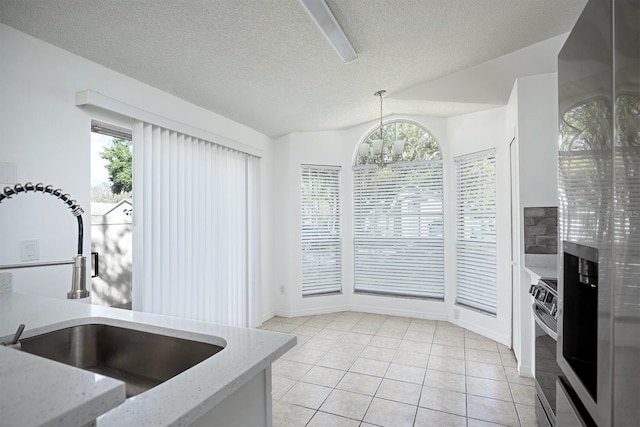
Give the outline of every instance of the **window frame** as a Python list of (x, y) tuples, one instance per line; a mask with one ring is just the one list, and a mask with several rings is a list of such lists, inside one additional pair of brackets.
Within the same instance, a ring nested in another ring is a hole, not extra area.
[[(390, 120), (382, 124), (382, 138), (384, 141), (382, 148), (382, 156), (385, 166), (391, 165), (424, 161), (442, 160), (442, 151), (440, 145), (437, 140), (430, 131), (415, 121), (409, 120)], [(381, 138), (380, 126), (378, 126), (367, 134), (359, 143), (356, 148), (354, 163), (354, 168), (365, 167), (375, 167), (377, 162), (378, 155), (368, 154), (373, 152), (373, 141)], [(398, 135), (398, 126), (412, 126), (418, 129), (422, 132), (420, 136), (417, 140), (408, 140), (408, 144), (404, 144), (403, 154), (399, 156), (393, 154), (393, 143), (396, 139)], [(410, 152), (414, 153), (413, 157), (418, 157), (406, 161), (408, 147)], [(367, 160), (362, 157), (362, 149), (367, 152)], [(432, 153), (427, 150), (437, 148), (437, 153)]]
[[(352, 189), (353, 209), (354, 293), (430, 299), (443, 301), (445, 296), (444, 273), (444, 237), (445, 233), (444, 208), (444, 176), (445, 172), (440, 145), (431, 132), (419, 124), (409, 120), (393, 120), (382, 126), (408, 124), (418, 127), (424, 137), (436, 144), (437, 151), (429, 154), (436, 159), (392, 162), (381, 168), (373, 164), (361, 164), (358, 151), (363, 144), (368, 144), (373, 137), (381, 135), (377, 127), (363, 138), (357, 146), (354, 160)], [(398, 183), (393, 180), (380, 180), (378, 191), (375, 187), (365, 188), (372, 184), (371, 178), (386, 173), (393, 173), (402, 180)], [(407, 177), (411, 172), (425, 179), (416, 187)], [(416, 214), (402, 216), (402, 209), (408, 210), (412, 204), (419, 207)], [(378, 223), (379, 234), (375, 234), (375, 224), (366, 229), (365, 221)], [(388, 236), (389, 229), (395, 231), (398, 227), (400, 235)], [(439, 229), (435, 238), (427, 230), (437, 229), (439, 224)], [(430, 199), (426, 194), (437, 194), (436, 200)], [(366, 209), (365, 202), (373, 207), (367, 212), (360, 209)], [(396, 194), (388, 193), (397, 184)], [(370, 192), (373, 190), (382, 192), (377, 195)], [(375, 212), (375, 202), (381, 212)], [(396, 277), (402, 277), (404, 282), (398, 282)], [(407, 190), (413, 185), (414, 194)], [(400, 211), (394, 214), (394, 207)], [(411, 258), (404, 258), (403, 253)], [(382, 210), (387, 209), (386, 215)]]
[[(491, 316), (497, 316), (497, 199), (497, 167), (495, 149), (493, 148), (453, 158), (455, 166), (455, 197), (456, 205), (455, 228), (455, 269), (456, 279), (455, 304), (472, 309)], [(489, 165), (491, 170), (489, 175), (482, 175), (481, 171), (473, 169)], [(481, 192), (489, 192), (489, 197), (478, 198)]]
[[(342, 167), (336, 166), (302, 164), (300, 168), (301, 224), (301, 293), (303, 297), (340, 293), (342, 289), (342, 199), (341, 195), (342, 185)], [(307, 186), (316, 186), (315, 190), (306, 194), (305, 178), (316, 177), (315, 182), (306, 182)], [(327, 203), (323, 214), (318, 207), (322, 202)], [(315, 216), (305, 217), (305, 209)], [(305, 223), (316, 227), (305, 229)], [(326, 187), (322, 192), (317, 186)], [(331, 198), (322, 200), (322, 196)]]

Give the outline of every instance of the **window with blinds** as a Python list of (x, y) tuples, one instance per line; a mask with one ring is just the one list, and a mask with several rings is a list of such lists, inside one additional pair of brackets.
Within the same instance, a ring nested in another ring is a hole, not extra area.
[(308, 165), (301, 165), (301, 215), (302, 229), (301, 233), (302, 253), (302, 295), (307, 296), (341, 291), (341, 256), (340, 167)]
[(456, 172), (456, 276), (457, 282), (456, 303), (473, 308), (492, 315), (497, 314), (497, 275), (496, 252), (496, 174), (495, 149), (455, 158)]
[(441, 160), (435, 160), (393, 165), (385, 168), (366, 166), (354, 168), (354, 226), (355, 290), (361, 292), (444, 299), (444, 245), (443, 222), (443, 169)]

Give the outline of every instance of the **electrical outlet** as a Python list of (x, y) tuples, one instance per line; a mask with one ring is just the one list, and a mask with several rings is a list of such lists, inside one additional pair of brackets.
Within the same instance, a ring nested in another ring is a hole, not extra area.
[(458, 309), (454, 309), (454, 319), (459, 319), (460, 317), (460, 313)]
[(285, 294), (285, 289), (284, 285), (281, 285), (280, 288), (280, 294), (283, 295)]
[(10, 272), (0, 272), (0, 293), (5, 293), (12, 292), (12, 273)]

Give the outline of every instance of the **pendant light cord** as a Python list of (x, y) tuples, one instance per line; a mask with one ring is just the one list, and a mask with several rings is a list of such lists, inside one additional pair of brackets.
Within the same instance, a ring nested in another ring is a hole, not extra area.
[(385, 90), (378, 90), (374, 95), (379, 97), (380, 99), (380, 139), (383, 140), (383, 110), (382, 99), (386, 92)]
[(385, 166), (384, 157), (384, 150), (383, 127), (383, 120), (382, 99), (385, 93), (387, 92), (384, 90), (379, 90), (373, 95), (378, 96), (379, 96), (380, 100), (380, 137), (381, 143), (380, 160), (378, 166), (382, 168), (383, 167)]

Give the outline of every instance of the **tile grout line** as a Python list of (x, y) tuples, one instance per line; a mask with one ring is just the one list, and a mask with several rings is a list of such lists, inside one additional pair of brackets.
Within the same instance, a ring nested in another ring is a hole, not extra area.
[[(387, 348), (388, 347), (379, 347), (374, 344), (371, 344), (371, 340), (375, 337), (397, 339), (393, 336), (381, 335), (378, 334), (385, 322), (394, 317), (392, 316), (384, 316), (382, 320), (376, 323), (373, 327), (366, 327), (363, 323), (361, 330), (368, 330), (365, 332), (354, 332), (353, 330), (366, 317), (366, 313), (354, 322), (350, 320), (343, 322), (346, 323), (354, 323), (347, 329), (340, 329), (335, 331), (345, 332), (345, 334), (350, 333), (361, 335), (365, 335), (369, 337), (369, 339), (358, 352), (352, 355), (348, 354), (346, 355), (353, 357), (353, 360), (346, 369), (343, 374), (333, 387), (330, 387), (332, 392), (339, 389), (336, 388), (339, 383), (345, 378), (347, 373), (352, 372), (357, 373), (351, 370), (356, 361), (360, 358), (368, 360), (374, 360), (388, 364), (382, 377), (379, 377), (380, 381), (373, 395), (364, 415), (361, 420), (356, 420), (352, 418), (342, 416), (338, 414), (331, 414), (335, 416), (354, 420), (359, 422), (362, 424), (364, 422), (364, 418), (370, 409), (374, 399), (379, 391), (383, 381), (386, 379), (390, 380), (392, 379), (386, 377), (392, 364), (395, 363), (394, 360), (400, 351), (400, 345), (392, 349), (393, 353), (390, 360), (382, 359), (384, 360), (372, 359), (368, 357), (363, 357), (363, 353), (369, 346), (382, 349)], [(429, 350), (424, 370), (424, 374), (418, 395), (418, 400), (415, 406), (414, 418), (413, 423), (417, 422), (417, 414), (420, 408), (420, 401), (425, 387), (427, 387), (425, 382), (428, 371), (430, 370), (447, 373), (453, 373), (446, 368), (442, 371), (436, 368), (430, 368), (430, 366), (433, 354), (433, 346), (438, 332), (442, 332), (442, 328), (439, 328), (440, 324), (437, 322), (432, 336), (429, 342)], [(477, 419), (469, 417), (468, 396), (468, 377), (479, 378), (489, 380), (493, 378), (476, 377), (467, 373), (467, 362), (472, 362), (473, 360), (469, 361), (466, 357), (466, 339), (467, 337), (465, 329), (463, 327), (462, 346), (450, 346), (446, 344), (438, 344), (454, 348), (458, 348), (462, 355), (462, 360), (464, 364), (465, 389), (463, 393), (465, 397), (464, 401), (465, 419)], [(506, 373), (505, 359), (502, 354), (502, 350), (498, 347), (498, 356), (500, 360), (501, 371), (505, 378), (510, 394), (512, 403), (519, 423), (522, 424), (522, 419), (521, 414), (517, 410), (512, 384), (516, 384), (531, 387), (527, 384), (522, 384), (519, 382), (512, 383)], [(399, 339), (401, 345), (403, 340), (414, 342), (426, 342), (419, 339), (409, 339), (412, 337), (407, 337), (407, 334), (413, 324), (419, 324), (416, 322), (410, 321)], [(321, 329), (312, 336), (302, 335), (308, 337), (305, 342), (327, 329), (330, 324), (340, 318), (340, 314), (338, 314), (329, 321), (323, 327), (313, 326), (316, 329)], [(301, 382), (305, 375), (293, 381), (293, 385), (282, 393), (283, 398), (297, 383)], [(313, 414), (309, 420), (309, 423), (315, 417), (318, 412), (324, 412), (320, 410), (320, 408), (328, 398), (328, 396), (323, 401), (318, 408), (313, 410)], [(288, 333), (296, 333), (292, 331), (303, 325), (310, 320), (314, 318), (311, 316), (303, 322), (294, 326)], [(321, 359), (309, 366), (316, 367), (323, 367), (319, 365)], [(459, 415), (449, 412), (440, 410), (436, 412), (441, 412), (450, 415)], [(414, 383), (402, 380), (395, 380), (403, 383), (416, 384)], [(493, 365), (493, 363), (475, 361), (478, 363)], [(326, 355), (332, 353), (329, 351), (321, 351)], [(401, 363), (398, 365), (413, 367), (413, 365), (405, 365)], [(334, 341), (338, 342), (345, 337), (344, 336)], [(475, 349), (479, 351), (488, 351), (485, 349)], [(303, 344), (298, 344), (301, 348), (305, 345)], [(379, 399), (388, 400), (381, 397), (376, 397)], [(478, 396), (483, 398), (494, 399), (482, 396)], [(276, 402), (282, 402), (281, 398)], [(497, 381), (503, 381), (498, 379), (493, 379)], [(406, 351), (413, 352), (412, 350), (404, 350)], [(328, 328), (330, 331), (335, 329)], [(360, 374), (364, 376), (369, 374)], [(395, 400), (389, 400), (391, 401), (396, 402)], [(443, 357), (447, 357), (445, 354)], [(376, 374), (374, 377), (378, 377)], [(281, 327), (277, 329), (282, 329)]]

